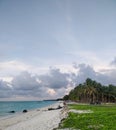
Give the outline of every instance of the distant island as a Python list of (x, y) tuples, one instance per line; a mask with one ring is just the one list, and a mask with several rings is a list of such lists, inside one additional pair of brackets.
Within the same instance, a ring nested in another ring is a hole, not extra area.
[(63, 99), (64, 98), (59, 98), (57, 99), (52, 99), (42, 100), (45, 101), (62, 101)]

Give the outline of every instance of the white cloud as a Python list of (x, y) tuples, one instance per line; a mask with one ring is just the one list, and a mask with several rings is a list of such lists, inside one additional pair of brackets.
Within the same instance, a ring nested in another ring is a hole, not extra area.
[(53, 89), (49, 88), (47, 91), (48, 94), (50, 94), (50, 96), (54, 96), (56, 93), (57, 92)]
[(25, 70), (29, 69), (29, 66), (21, 62), (17, 61), (10, 61), (6, 62), (0, 62), (0, 65), (1, 75), (5, 75), (3, 76), (10, 75), (8, 76), (12, 75), (16, 75), (20, 73), (21, 71), (25, 71)]
[(75, 73), (76, 72), (75, 68), (71, 65), (67, 64), (62, 64), (58, 65), (55, 65), (56, 68), (59, 68), (62, 73), (72, 73), (70, 72)]
[(116, 66), (116, 57), (111, 61), (110, 65)]
[(19, 74), (23, 71), (27, 71), (31, 73), (35, 74), (39, 73), (40, 74), (44, 73), (49, 70), (48, 69), (47, 67), (43, 67), (35, 66), (30, 64), (26, 64), (22, 62), (14, 60), (12, 61), (4, 62), (0, 62), (0, 68), (1, 74), (0, 72), (0, 77), (4, 77), (4, 79), (8, 77), (12, 78), (12, 76), (15, 76)]
[(6, 77), (0, 77), (0, 81), (1, 80), (11, 83), (11, 82), (13, 78), (14, 77), (8, 77), (4, 76)]

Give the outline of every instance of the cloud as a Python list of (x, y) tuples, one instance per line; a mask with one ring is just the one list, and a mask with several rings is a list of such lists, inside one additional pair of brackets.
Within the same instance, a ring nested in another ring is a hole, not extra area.
[(25, 71), (23, 72), (19, 75), (15, 77), (14, 78), (12, 81), (12, 85), (13, 85), (15, 89), (20, 90), (18, 89), (29, 90), (36, 89), (37, 88), (39, 84), (36, 80), (35, 77), (31, 76), (31, 74)]
[[(73, 75), (73, 82), (76, 84), (82, 83), (88, 78), (90, 78), (99, 82), (103, 84), (104, 85), (112, 84), (116, 85), (116, 69), (109, 69), (109, 68), (104, 70), (104, 73), (99, 71), (100, 72), (96, 72), (92, 66), (84, 64), (80, 64), (77, 66), (75, 63), (74, 66), (77, 70), (78, 70), (76, 75)], [(76, 65), (76, 68), (75, 66)]]
[(14, 61), (0, 62), (0, 67), (1, 75), (3, 76), (8, 75), (6, 76), (11, 75), (17, 75), (18, 74), (22, 71), (24, 71), (28, 69), (28, 71), (30, 66), (25, 64), (22, 62), (17, 61), (13, 60)]
[(79, 61), (78, 64), (82, 63), (91, 64), (93, 65), (93, 63), (95, 68), (98, 64), (96, 63), (99, 63), (99, 67), (100, 66), (104, 64), (104, 59), (100, 59), (99, 56), (99, 54), (97, 54), (93, 51), (90, 51), (86, 50), (82, 51), (80, 48), (77, 52), (77, 50), (73, 51), (75, 50), (71, 51), (69, 51), (68, 54), (73, 56), (74, 57), (78, 58)]
[(48, 89), (47, 94), (48, 92), (51, 96), (57, 93), (55, 91), (54, 89)]
[(61, 70), (56, 68), (54, 69), (55, 68), (50, 68), (49, 74), (45, 75), (47, 74), (39, 76), (39, 78), (42, 82), (43, 86), (49, 87), (55, 89), (64, 88), (62, 87), (66, 88), (69, 82), (68, 79), (70, 76), (71, 75), (67, 73), (63, 73), (59, 71)]
[(88, 78), (96, 79), (98, 74), (97, 71), (96, 73), (92, 66), (84, 64), (79, 64), (78, 66), (75, 62), (73, 65), (73, 66), (76, 70), (77, 68), (77, 73), (75, 74), (73, 74), (73, 81), (75, 85), (80, 84), (78, 83), (82, 83)]
[(116, 56), (111, 62), (110, 64), (114, 66), (116, 66)]
[(13, 80), (8, 84), (9, 83), (2, 80), (1, 79), (1, 84), (0, 84), (3, 91), (2, 90), (3, 94), (2, 93), (1, 97), (6, 98), (10, 97), (5, 95), (12, 95), (12, 97), (25, 97), (23, 98), (28, 99), (30, 97), (41, 99), (44, 98), (58, 98), (60, 96), (62, 97), (64, 94), (69, 84), (69, 80), (70, 74), (66, 73), (64, 73), (60, 72), (60, 69), (54, 68), (50, 68), (49, 71), (49, 73), (41, 75), (33, 75), (30, 73), (26, 71), (21, 72), (19, 75), (13, 77)]
[(73, 65), (73, 67), (75, 70), (75, 72), (63, 72), (58, 68), (56, 68), (50, 67), (48, 72), (40, 75), (29, 73), (28, 71), (24, 71), (22, 72), (18, 75), (13, 77), (12, 81), (8, 82), (4, 81), (5, 80), (0, 80), (0, 98), (19, 99), (23, 98), (24, 99), (26, 100), (31, 99), (46, 99), (63, 97), (66, 94), (77, 85), (77, 84), (82, 83), (87, 79), (85, 78), (90, 78), (97, 81), (98, 82), (102, 83), (104, 85), (112, 84), (116, 85), (116, 70), (115, 68), (108, 70), (110, 69), (105, 69), (104, 73), (99, 71), (100, 72), (96, 72), (93, 67), (87, 64), (77, 64), (76, 61)]
[(0, 98), (7, 98), (12, 96), (12, 89), (8, 83), (4, 81), (0, 80)]
[(32, 64), (26, 64), (26, 63), (20, 61), (17, 61), (17, 60), (11, 60), (11, 61), (7, 61), (7, 62), (0, 62), (0, 71), (1, 73), (0, 73), (0, 79), (4, 79), (5, 80), (6, 79), (7, 82), (7, 79), (9, 80), (8, 78), (6, 79), (6, 77), (10, 77), (11, 80), (12, 77), (16, 76), (16, 75), (19, 75), (20, 73), (24, 71), (27, 71), (31, 73), (34, 73), (34, 74), (36, 73), (37, 74), (37, 73), (41, 73), (42, 74), (42, 73), (45, 73), (46, 71), (48, 71), (48, 68), (47, 67), (40, 67), (36, 65), (32, 65)]
[(25, 97), (23, 98), (28, 99), (28, 97), (32, 97), (35, 98), (33, 97), (40, 99), (45, 96), (46, 98), (47, 94), (46, 90), (43, 86), (42, 88), (41, 82), (40, 84), (37, 79), (29, 73), (25, 71), (23, 72), (19, 75), (18, 76), (14, 76), (12, 81), (10, 82), (12, 83), (9, 83), (5, 81), (1, 80), (0, 83), (0, 98), (4, 98), (13, 97), (15, 99), (17, 97)]
[(44, 94), (46, 94), (46, 90), (45, 87), (42, 86), (40, 81), (39, 83), (36, 76), (33, 76), (29, 73), (25, 71), (23, 72), (19, 75), (14, 77), (12, 81), (12, 85), (14, 90), (14, 95), (16, 95), (21, 96), (19, 95), (26, 97), (30, 96), (32, 97), (36, 97), (40, 98), (43, 97)]

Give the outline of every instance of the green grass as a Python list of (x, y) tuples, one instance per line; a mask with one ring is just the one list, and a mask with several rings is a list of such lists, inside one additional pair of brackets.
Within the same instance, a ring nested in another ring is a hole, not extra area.
[(71, 128), (79, 130), (116, 130), (116, 105), (98, 105), (100, 106), (94, 105), (68, 105), (69, 109), (86, 110), (92, 110), (93, 112), (94, 113), (80, 114), (70, 112), (68, 118), (65, 119), (62, 123), (60, 127), (61, 128)]

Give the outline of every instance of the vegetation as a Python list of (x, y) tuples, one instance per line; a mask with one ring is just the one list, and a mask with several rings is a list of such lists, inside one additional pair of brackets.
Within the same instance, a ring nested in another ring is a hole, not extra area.
[(95, 103), (100, 104), (102, 102), (116, 102), (116, 86), (115, 86), (111, 84), (107, 86), (102, 85), (99, 83), (89, 78), (87, 78), (85, 82), (82, 84), (80, 84), (74, 88), (74, 89), (70, 91), (69, 95), (65, 95), (63, 99), (65, 100), (69, 100), (81, 102), (95, 104)]
[(90, 110), (94, 112), (92, 113), (81, 113), (83, 114), (74, 113), (70, 112), (68, 117), (61, 123), (60, 128), (69, 128), (73, 130), (73, 129), (76, 130), (116, 130), (116, 121), (115, 123), (116, 115), (116, 105), (69, 105), (69, 108), (73, 109), (84, 110)]

